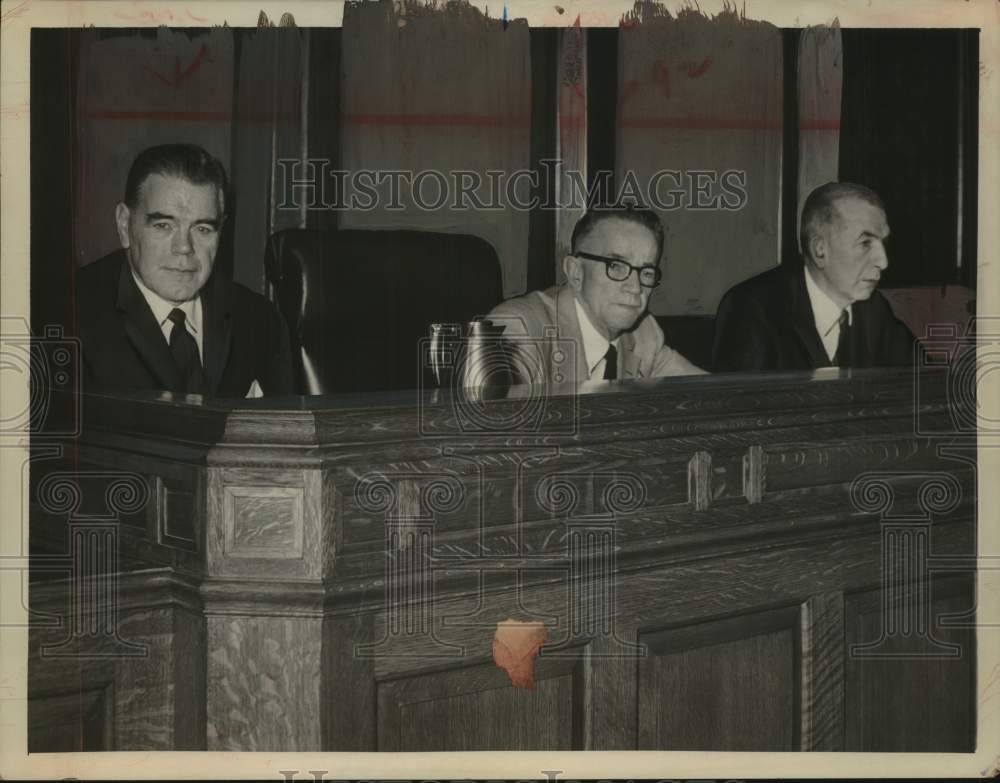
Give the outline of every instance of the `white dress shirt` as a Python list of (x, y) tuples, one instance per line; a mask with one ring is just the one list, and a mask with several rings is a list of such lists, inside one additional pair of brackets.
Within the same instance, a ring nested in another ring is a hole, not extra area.
[(613, 342), (618, 350), (618, 340), (609, 342), (594, 326), (579, 301), (574, 297), (577, 315), (584, 346), (585, 359), (589, 379), (603, 379), (604, 375), (605, 357), (609, 346)]
[(824, 348), (831, 362), (835, 359), (840, 333), (840, 321), (841, 313), (846, 309), (848, 316), (848, 325), (852, 324), (851, 306), (843, 309), (825, 293), (814, 280), (807, 266), (804, 270), (806, 286), (811, 304), (816, 329), (822, 340)]
[(180, 304), (174, 304), (164, 299), (143, 284), (140, 278), (131, 270), (133, 278), (139, 290), (151, 309), (168, 345), (174, 324), (168, 317), (171, 311), (176, 308), (181, 309), (185, 314), (185, 326), (188, 332), (194, 337), (199, 353), (200, 358), (204, 365), (203, 347), (202, 304), (199, 296)]

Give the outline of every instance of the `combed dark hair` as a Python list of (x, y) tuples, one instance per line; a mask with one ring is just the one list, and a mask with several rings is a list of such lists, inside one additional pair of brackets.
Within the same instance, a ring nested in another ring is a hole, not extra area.
[(636, 208), (629, 206), (617, 206), (615, 207), (597, 208), (587, 211), (575, 225), (571, 238), (571, 253), (575, 253), (580, 242), (588, 236), (601, 221), (614, 218), (645, 227), (653, 233), (657, 246), (657, 262), (659, 262), (663, 252), (665, 240), (663, 225), (658, 215), (650, 209)]
[(804, 205), (801, 219), (799, 240), (801, 253), (806, 258), (809, 254), (809, 239), (821, 226), (829, 226), (834, 219), (834, 209), (837, 202), (846, 198), (857, 198), (885, 211), (884, 205), (878, 194), (866, 186), (848, 182), (829, 182), (815, 189), (809, 194)]
[(196, 185), (210, 184), (215, 186), (221, 200), (221, 211), (224, 217), (227, 202), (227, 177), (224, 165), (200, 146), (189, 144), (169, 144), (147, 148), (136, 157), (131, 166), (127, 177), (123, 202), (132, 210), (137, 206), (141, 187), (149, 176), (156, 174), (176, 177)]

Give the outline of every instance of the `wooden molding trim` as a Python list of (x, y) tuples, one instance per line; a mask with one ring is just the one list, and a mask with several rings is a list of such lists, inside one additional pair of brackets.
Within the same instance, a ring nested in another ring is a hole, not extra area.
[(708, 509), (711, 503), (712, 475), (712, 455), (705, 451), (697, 451), (691, 458), (688, 464), (688, 500), (694, 507), (696, 511), (703, 511)]
[(201, 584), (201, 594), (204, 605), (204, 611), (207, 616), (235, 616), (323, 618), (326, 590), (320, 581), (269, 581), (246, 579), (223, 579), (211, 578)]
[(766, 457), (761, 445), (751, 445), (743, 457), (743, 493), (748, 503), (754, 504), (762, 502), (765, 489), (766, 477)]

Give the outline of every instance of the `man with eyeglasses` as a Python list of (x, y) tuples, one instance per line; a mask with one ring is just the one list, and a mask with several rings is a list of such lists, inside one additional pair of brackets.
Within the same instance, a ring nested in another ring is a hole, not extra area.
[(608, 380), (698, 374), (705, 372), (665, 344), (663, 333), (655, 319), (646, 309), (652, 289), (659, 284), (662, 273), (659, 263), (664, 243), (664, 231), (658, 216), (650, 210), (620, 207), (588, 211), (576, 224), (571, 239), (571, 251), (562, 261), (567, 283), (500, 303), (487, 317), (495, 323), (505, 325), (504, 337), (519, 381), (529, 383), (554, 383), (593, 380)]

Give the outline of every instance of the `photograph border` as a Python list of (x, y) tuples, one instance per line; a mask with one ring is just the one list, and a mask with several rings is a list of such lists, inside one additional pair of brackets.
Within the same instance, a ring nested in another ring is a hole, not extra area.
[[(296, 770), (295, 780), (315, 780), (313, 771), (326, 770), (325, 778), (581, 778), (909, 776), (914, 777), (992, 777), (1000, 771), (1000, 621), (977, 624), (977, 751), (971, 754), (756, 753), (649, 751), (601, 752), (310, 753), (141, 752), (26, 754), (27, 616), (20, 597), (26, 584), (28, 530), (25, 462), (29, 456), (26, 437), (0, 444), (0, 496), (3, 510), (0, 543), (0, 669), (0, 776), (18, 778), (64, 777), (122, 779), (182, 778), (289, 779), (287, 771)], [(289, 12), (299, 27), (335, 27), (341, 24), (344, 2), (328, 0), (285, 2), (206, 2), (193, 5), (125, 0), (100, 2), (3, 1), (0, 58), (0, 174), (0, 238), (0, 305), (5, 325), (29, 324), (29, 210), (30, 36), (32, 27), (257, 26), (261, 14), (274, 21)], [(1000, 4), (993, 0), (941, 0), (900, 3), (887, 0), (794, 3), (774, 1), (739, 3), (738, 13), (785, 27), (838, 24), (842, 27), (980, 28), (978, 258), (977, 308), (979, 317), (1000, 316), (1000, 109)], [(634, 3), (621, 0), (471, 1), (491, 17), (526, 18), (531, 26), (615, 27)], [(977, 556), (1000, 560), (1000, 487), (983, 477), (1000, 475), (1000, 441), (979, 439)], [(1000, 618), (1000, 568), (977, 570), (977, 610), (979, 618)], [(27, 375), (0, 372), (0, 422), (28, 406)], [(1000, 419), (1000, 372), (983, 373), (978, 391), (981, 421)], [(725, 0), (704, 0), (696, 4), (701, 13), (716, 14), (724, 9)], [(662, 4), (673, 11), (693, 6), (686, 0), (668, 0)]]

